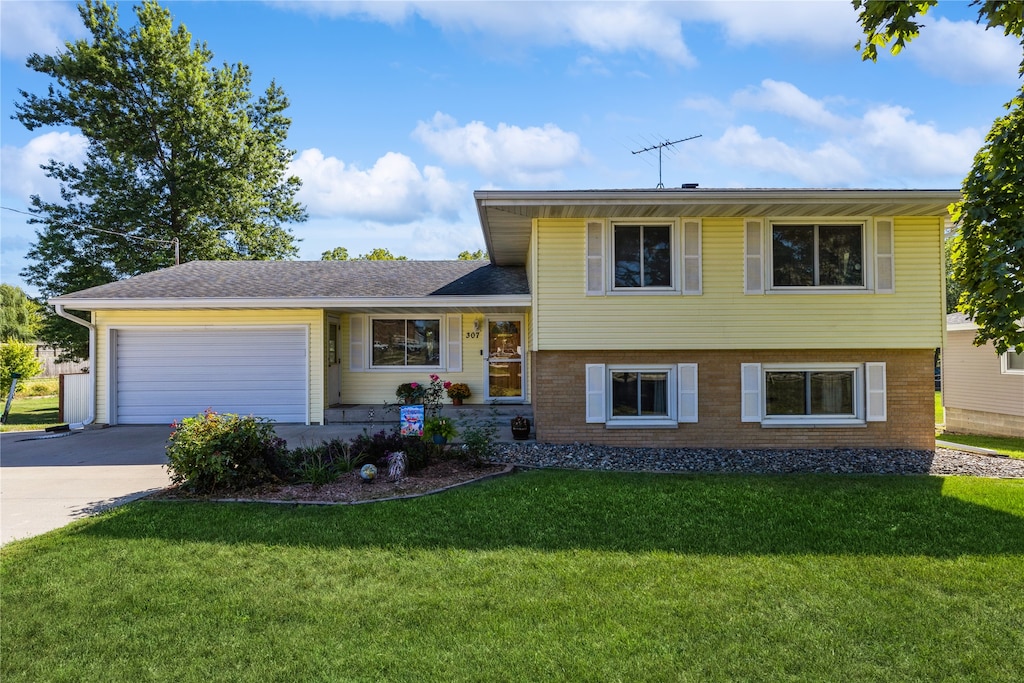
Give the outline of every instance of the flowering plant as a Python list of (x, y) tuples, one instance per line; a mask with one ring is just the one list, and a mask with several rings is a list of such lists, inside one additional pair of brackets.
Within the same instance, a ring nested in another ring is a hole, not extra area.
[(463, 383), (446, 383), (447, 394), (450, 399), (463, 399), (467, 398), (472, 394), (467, 384)]
[(396, 397), (406, 404), (412, 404), (423, 403), (426, 415), (435, 415), (440, 411), (444, 392), (452, 386), (452, 382), (444, 381), (436, 374), (431, 374), (429, 384), (422, 384), (417, 382), (401, 383), (396, 390)]
[(511, 418), (511, 427), (515, 429), (527, 429), (530, 427), (530, 423), (529, 419), (521, 415), (517, 415)]

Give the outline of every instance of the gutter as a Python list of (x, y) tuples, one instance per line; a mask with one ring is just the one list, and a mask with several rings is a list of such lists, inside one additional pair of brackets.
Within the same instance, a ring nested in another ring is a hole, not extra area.
[(69, 425), (70, 429), (83, 429), (88, 425), (94, 422), (95, 418), (96, 388), (95, 344), (96, 338), (96, 328), (94, 324), (79, 317), (72, 315), (64, 310), (64, 304), (54, 303), (54, 310), (57, 315), (89, 329), (89, 370), (92, 375), (92, 380), (90, 384), (88, 417), (82, 422)]

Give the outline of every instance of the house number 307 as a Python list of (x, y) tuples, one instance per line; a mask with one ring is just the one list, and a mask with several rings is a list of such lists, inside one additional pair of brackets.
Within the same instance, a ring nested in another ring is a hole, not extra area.
[(476, 339), (480, 337), (481, 333), (482, 332), (476, 331), (472, 331), (470, 332), (466, 332), (466, 338), (469, 339)]

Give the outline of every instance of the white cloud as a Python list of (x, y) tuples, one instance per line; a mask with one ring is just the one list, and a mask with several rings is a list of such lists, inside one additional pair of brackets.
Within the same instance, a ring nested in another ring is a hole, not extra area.
[[(730, 126), (711, 146), (712, 154), (718, 163), (737, 169), (752, 169), (789, 176), (804, 184), (824, 186), (848, 186), (881, 180), (919, 186), (938, 181), (948, 184), (951, 179), (962, 178), (970, 168), (974, 155), (983, 142), (983, 134), (972, 127), (953, 132), (941, 131), (934, 123), (915, 121), (912, 110), (888, 105), (870, 106), (857, 116), (842, 117), (829, 111), (824, 102), (810, 97), (788, 82), (764, 81), (759, 88), (750, 88), (736, 93), (731, 100), (734, 105), (759, 110), (771, 110), (793, 121), (795, 126), (810, 123), (820, 129), (819, 139), (803, 147), (765, 135), (752, 125)], [(814, 131), (805, 128), (802, 138), (811, 137)], [(732, 117), (743, 120), (742, 110)]]
[(777, 0), (750, 0), (722, 2), (724, 1), (682, 3), (686, 19), (720, 23), (730, 43), (741, 45), (779, 43), (791, 45), (795, 53), (810, 47), (851, 50), (861, 35), (856, 19), (856, 13), (849, 0), (825, 0), (781, 2)]
[(773, 137), (764, 137), (752, 126), (730, 127), (712, 146), (713, 152), (720, 162), (727, 162), (733, 167), (758, 169), (776, 174), (780, 173), (792, 176), (805, 185), (819, 187), (848, 185), (857, 182), (867, 176), (861, 161), (835, 143), (825, 142), (813, 150), (803, 150), (797, 149)]
[(1015, 38), (1004, 35), (1000, 29), (987, 29), (977, 23), (966, 21), (954, 22), (941, 17), (934, 23), (928, 22), (919, 35), (901, 55), (912, 59), (925, 71), (961, 84), (996, 83), (1017, 83), (1022, 48)]
[(877, 107), (867, 112), (863, 117), (859, 139), (869, 157), (884, 166), (890, 174), (894, 173), (934, 178), (949, 175), (964, 176), (969, 169), (974, 156), (983, 143), (983, 134), (975, 129), (967, 128), (955, 133), (945, 133), (938, 130), (933, 124), (916, 122), (911, 118), (912, 112), (904, 108), (885, 105)]
[(447, 163), (474, 167), (488, 181), (504, 180), (517, 184), (550, 184), (559, 179), (564, 169), (581, 162), (584, 154), (577, 134), (564, 131), (553, 124), (524, 128), (501, 123), (493, 129), (476, 120), (460, 127), (455, 119), (438, 111), (430, 122), (419, 122), (412, 135)]
[(303, 150), (291, 163), (289, 172), (300, 177), (304, 184), (297, 198), (307, 205), (312, 216), (336, 216), (394, 224), (412, 222), (429, 215), (454, 217), (461, 207), (466, 195), (466, 188), (447, 180), (443, 169), (426, 165), (421, 172), (408, 156), (390, 151), (375, 162), (373, 167), (364, 170), (334, 157), (325, 157), (318, 148)]
[(0, 152), (0, 180), (4, 194), (17, 196), (27, 203), (31, 195), (38, 194), (45, 199), (55, 200), (59, 198), (58, 183), (46, 177), (40, 166), (53, 159), (78, 165), (85, 160), (88, 143), (85, 137), (77, 133), (61, 132), (50, 132), (33, 138), (25, 147), (4, 146)]
[(842, 129), (845, 125), (843, 119), (828, 111), (823, 102), (815, 100), (790, 83), (764, 79), (758, 88), (752, 87), (740, 91), (733, 96), (732, 101), (737, 106), (756, 110), (773, 112), (822, 128), (834, 130)]
[(277, 3), (283, 8), (341, 17), (359, 17), (393, 25), (404, 21), (414, 14), (447, 32), (486, 36), (518, 48), (523, 45), (583, 45), (601, 53), (649, 52), (670, 62), (690, 66), (696, 62), (683, 40), (679, 15), (684, 14), (688, 3), (595, 2), (498, 2), (363, 2)]
[(3, 57), (22, 62), (32, 53), (51, 54), (64, 47), (64, 42), (87, 35), (75, 5), (71, 3), (53, 2), (4, 2), (0, 16), (0, 43)]

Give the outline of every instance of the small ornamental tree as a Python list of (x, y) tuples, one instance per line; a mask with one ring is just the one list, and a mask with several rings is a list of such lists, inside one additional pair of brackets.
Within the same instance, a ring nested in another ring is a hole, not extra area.
[(43, 370), (43, 366), (36, 356), (34, 345), (14, 340), (10, 340), (0, 346), (0, 389), (5, 397), (10, 388), (14, 373), (19, 375), (17, 390), (23, 389), (24, 382), (40, 374)]

